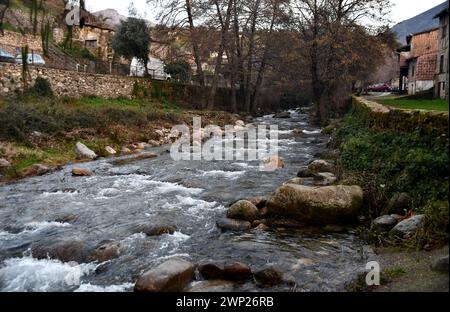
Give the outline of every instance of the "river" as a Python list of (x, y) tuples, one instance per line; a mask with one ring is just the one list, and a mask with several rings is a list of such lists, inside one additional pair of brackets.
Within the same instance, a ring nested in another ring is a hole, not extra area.
[[(292, 112), (292, 119), (276, 119), (269, 116), (258, 118), (255, 123), (279, 124), (279, 153), (286, 163), (285, 168), (270, 172), (260, 172), (257, 162), (215, 161), (173, 161), (169, 154), (162, 152), (168, 147), (154, 148), (161, 155), (157, 158), (121, 164), (109, 159), (102, 159), (82, 165), (95, 171), (95, 177), (71, 177), (72, 164), (61, 170), (44, 176), (29, 178), (16, 183), (0, 186), (0, 291), (131, 291), (138, 276), (144, 271), (172, 257), (181, 257), (195, 263), (208, 259), (238, 261), (248, 264), (254, 271), (267, 265), (272, 265), (280, 269), (289, 282), (266, 290), (273, 291), (343, 291), (345, 284), (365, 269), (370, 253), (352, 231), (342, 234), (306, 234), (302, 231), (281, 228), (268, 231), (251, 231), (243, 233), (221, 232), (215, 225), (216, 220), (224, 215), (229, 204), (238, 199), (261, 195), (268, 195), (284, 182), (294, 177), (300, 167), (314, 159), (314, 155), (325, 150), (329, 138), (309, 123), (308, 115)], [(93, 249), (104, 241), (120, 242), (121, 250), (120, 256), (105, 263), (65, 263), (49, 259), (38, 260), (31, 257), (30, 247), (34, 244), (45, 244), (64, 239), (80, 240)], [(168, 224), (177, 226), (177, 232), (156, 237), (149, 237), (135, 231), (136, 227), (143, 224)], [(234, 286), (236, 291), (262, 291), (249, 282)], [(75, 215), (78, 219), (71, 223), (55, 222), (65, 215)], [(305, 129), (305, 134), (297, 136), (291, 131), (295, 128)]]

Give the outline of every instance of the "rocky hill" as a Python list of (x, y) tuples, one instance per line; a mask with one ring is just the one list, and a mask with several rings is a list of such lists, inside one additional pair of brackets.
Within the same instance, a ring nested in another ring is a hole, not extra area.
[(441, 11), (448, 5), (447, 2), (443, 2), (443, 3), (435, 7), (412, 18), (401, 22), (392, 27), (392, 31), (397, 35), (398, 39), (402, 44), (406, 44), (406, 37), (407, 35), (419, 32), (437, 27), (439, 23), (438, 19), (432, 18)]
[(99, 11), (93, 13), (91, 13), (104, 21), (104, 23), (113, 28), (117, 27), (121, 22), (127, 19), (127, 17), (119, 13), (114, 9), (107, 9)]

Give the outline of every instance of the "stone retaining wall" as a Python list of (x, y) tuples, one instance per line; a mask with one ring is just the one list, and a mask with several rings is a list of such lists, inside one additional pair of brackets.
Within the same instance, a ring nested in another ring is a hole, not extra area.
[[(133, 86), (136, 80), (141, 84), (149, 88), (151, 87), (151, 82), (145, 79), (132, 77), (107, 75), (88, 74), (49, 68), (30, 66), (30, 70), (31, 80), (30, 85), (34, 85), (34, 80), (39, 76), (47, 79), (50, 83), (55, 96), (64, 97), (79, 98), (85, 96), (96, 96), (106, 98), (116, 98), (122, 96), (128, 98), (132, 96)], [(22, 89), (21, 65), (0, 63), (0, 96), (10, 95)]]
[(8, 31), (4, 31), (4, 36), (0, 36), (0, 47), (9, 53), (13, 54), (14, 56), (19, 53), (17, 53), (16, 49), (28, 45), (30, 54), (33, 51), (37, 53), (42, 53), (42, 42), (40, 36), (34, 36), (29, 34), (25, 35), (15, 32)]
[(418, 130), (426, 134), (437, 135), (443, 135), (448, 136), (449, 126), (449, 116), (448, 112), (442, 112), (419, 110), (407, 110), (391, 108), (363, 98), (354, 96), (352, 102), (353, 102), (353, 106), (357, 112), (367, 118), (370, 127), (382, 130), (392, 130), (402, 132), (410, 132)]

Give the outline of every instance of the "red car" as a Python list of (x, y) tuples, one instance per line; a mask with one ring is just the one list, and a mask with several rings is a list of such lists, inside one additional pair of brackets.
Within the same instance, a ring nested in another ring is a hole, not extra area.
[(367, 91), (372, 92), (389, 92), (391, 91), (391, 87), (388, 84), (385, 83), (385, 84), (368, 86)]

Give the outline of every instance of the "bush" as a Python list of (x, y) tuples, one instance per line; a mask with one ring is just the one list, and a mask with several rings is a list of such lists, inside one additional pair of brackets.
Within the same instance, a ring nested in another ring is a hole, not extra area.
[(34, 86), (28, 91), (34, 94), (43, 97), (52, 97), (53, 93), (50, 82), (45, 78), (39, 77), (37, 77)]

